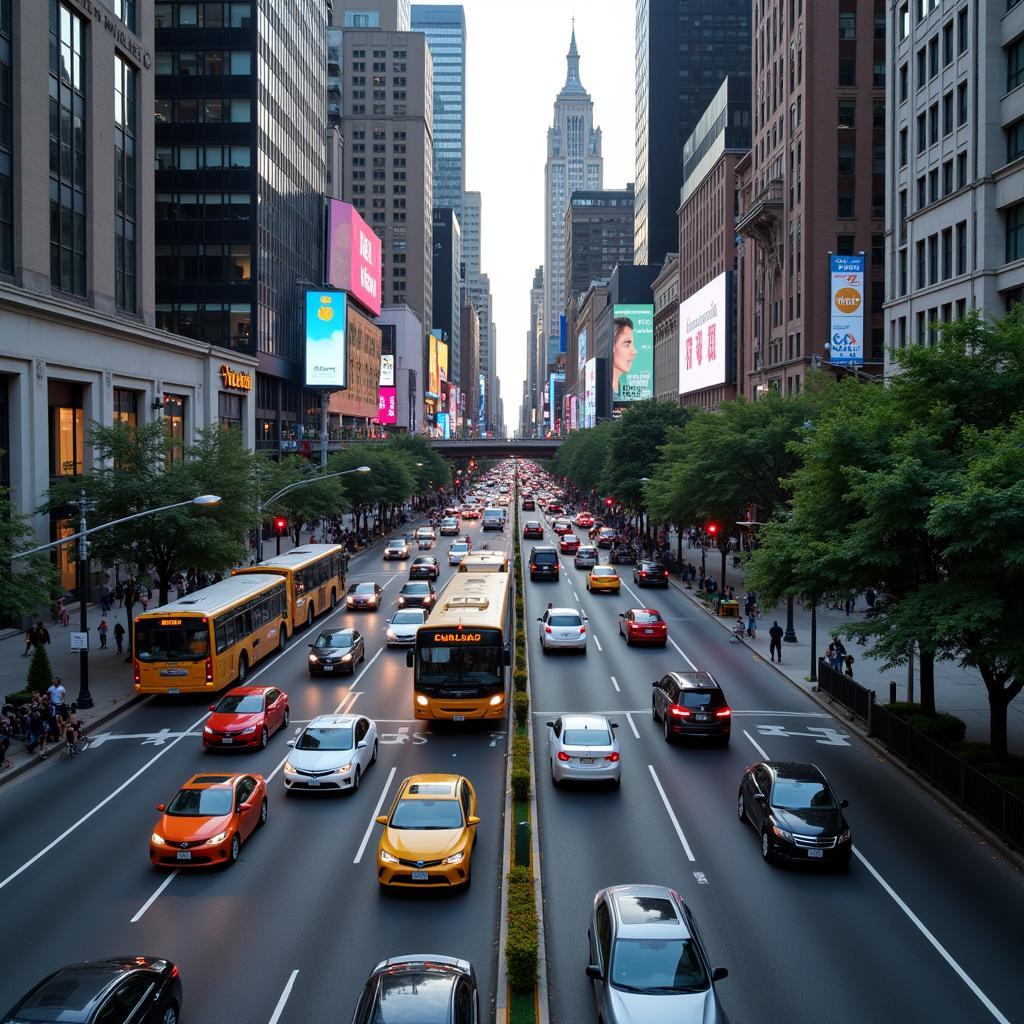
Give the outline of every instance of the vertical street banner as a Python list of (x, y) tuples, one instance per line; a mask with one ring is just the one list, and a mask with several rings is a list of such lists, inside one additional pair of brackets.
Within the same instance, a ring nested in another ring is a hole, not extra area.
[(865, 256), (830, 255), (830, 284), (831, 294), (830, 317), (830, 362), (839, 365), (861, 365), (864, 361), (864, 292)]
[(617, 305), (613, 307), (612, 375), (611, 386), (613, 404), (647, 400), (653, 398), (653, 363), (654, 341), (653, 321), (654, 305), (639, 305), (635, 306)]

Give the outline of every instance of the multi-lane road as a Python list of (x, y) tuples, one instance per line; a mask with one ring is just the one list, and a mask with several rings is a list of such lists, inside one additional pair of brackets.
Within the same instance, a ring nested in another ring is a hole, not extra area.
[[(379, 613), (336, 611), (290, 641), (283, 654), (259, 665), (246, 682), (279, 686), (289, 694), (292, 728), (322, 713), (351, 710), (376, 719), (381, 737), (379, 758), (356, 794), (284, 796), (281, 771), (292, 729), (277, 732), (263, 752), (204, 754), (200, 738), (209, 700), (146, 700), (100, 730), (92, 747), (71, 763), (54, 760), (0, 789), (0, 965), (0, 1013), (50, 970), (67, 962), (139, 952), (171, 958), (180, 965), (184, 991), (183, 1020), (203, 1024), (348, 1024), (367, 973), (384, 957), (413, 953), (440, 953), (469, 959), (476, 969), (484, 1010), (494, 1003), (506, 738), (500, 728), (447, 730), (412, 720), (411, 676), (403, 650), (386, 650), (384, 629), (410, 562), (382, 561), (379, 548), (353, 558), (349, 581), (377, 580), (385, 590)], [(390, 896), (378, 892), (374, 860), (381, 827), (375, 824), (406, 775), (438, 771), (465, 774), (477, 788), (480, 818), (472, 889), (459, 894)], [(150, 868), (147, 846), (160, 802), (166, 802), (190, 775), (213, 768), (261, 773), (269, 780), (269, 823), (244, 845), (239, 863), (224, 871), (165, 874)], [(366, 635), (367, 659), (352, 678), (307, 678), (307, 643), (324, 626), (354, 625)], [(447, 537), (433, 549), (441, 564), (440, 589), (453, 572), (446, 564)], [(511, 530), (483, 536), (494, 547), (511, 544)], [(477, 545), (483, 542), (478, 525), (465, 525)]]
[[(726, 966), (731, 974), (717, 986), (733, 1024), (788, 1022), (1024, 1022), (1024, 990), (1019, 969), (1020, 921), (1024, 919), (1024, 887), (1020, 873), (836, 719), (824, 713), (678, 592), (636, 588), (625, 566), (621, 596), (586, 593), (585, 572), (563, 555), (560, 582), (525, 584), (550, 1003), (554, 1024), (596, 1020), (585, 968), (588, 956), (587, 931), (594, 893), (618, 883), (659, 883), (676, 887), (695, 913), (715, 966)], [(737, 793), (743, 767), (762, 759), (816, 762), (849, 806), (855, 853), (848, 875), (800, 871), (763, 864), (757, 835), (737, 818)], [(652, 682), (670, 670), (707, 669), (718, 679), (734, 712), (730, 747), (667, 745), (650, 712)], [(601, 712), (619, 723), (623, 781), (619, 790), (551, 786), (544, 722), (571, 711)], [(549, 602), (583, 609), (589, 618), (589, 654), (541, 654), (536, 620)], [(618, 613), (632, 607), (657, 607), (669, 623), (671, 641), (665, 650), (628, 647), (618, 634)], [(534, 542), (523, 541), (524, 560)], [(548, 528), (545, 543), (557, 542)]]

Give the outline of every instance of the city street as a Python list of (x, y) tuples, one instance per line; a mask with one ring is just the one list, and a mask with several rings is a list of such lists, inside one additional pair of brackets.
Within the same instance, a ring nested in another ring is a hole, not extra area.
[[(280, 686), (289, 694), (292, 728), (278, 732), (263, 752), (205, 754), (200, 739), (209, 699), (149, 699), (94, 732), (92, 747), (71, 763), (52, 760), (0, 789), (5, 838), (0, 851), (0, 889), (6, 924), (0, 942), (0, 1007), (6, 1008), (49, 971), (62, 964), (130, 952), (168, 957), (179, 963), (184, 989), (184, 1019), (201, 1023), (349, 1021), (360, 988), (373, 966), (390, 955), (440, 953), (469, 959), (477, 972), (483, 1008), (493, 1008), (506, 741), (501, 731), (437, 729), (411, 719), (411, 676), (403, 650), (386, 650), (383, 631), (410, 562), (382, 562), (380, 547), (352, 558), (349, 582), (375, 580), (385, 589), (382, 609), (375, 613), (334, 612), (291, 640), (283, 654), (260, 664), (247, 683)], [(374, 868), (379, 829), (373, 817), (385, 811), (405, 775), (433, 771), (457, 772), (470, 778), (478, 793), (481, 820), (472, 889), (462, 894), (397, 898), (379, 893)], [(260, 772), (269, 782), (269, 823), (243, 846), (239, 863), (224, 871), (164, 874), (150, 868), (147, 839), (157, 818), (155, 803), (169, 801), (180, 784), (199, 771), (219, 770)], [(376, 720), (380, 735), (380, 756), (355, 794), (285, 796), (280, 774), (291, 732), (316, 715), (337, 710), (359, 712)], [(366, 636), (366, 660), (353, 677), (309, 679), (306, 672), (307, 644), (327, 625), (357, 627)], [(453, 572), (446, 564), (447, 537), (432, 550), (441, 563), (440, 589)], [(492, 548), (510, 541), (488, 533)], [(466, 524), (479, 546), (479, 526)]]
[[(621, 596), (586, 593), (585, 572), (563, 555), (560, 583), (525, 583), (550, 1000), (554, 1024), (596, 1019), (585, 970), (588, 960), (587, 931), (593, 896), (602, 887), (622, 883), (659, 883), (674, 886), (693, 910), (715, 965), (729, 968), (718, 990), (733, 1023), (775, 1021), (1019, 1021), (1024, 1019), (1024, 998), (1015, 957), (1017, 922), (1024, 911), (1024, 885), (1018, 871), (901, 772), (766, 666), (673, 588), (637, 590), (625, 565)], [(848, 875), (765, 865), (755, 831), (737, 820), (737, 791), (743, 768), (761, 758), (815, 762), (847, 801), (855, 853)], [(617, 723), (623, 763), (621, 789), (551, 786), (544, 722), (574, 710), (606, 713)], [(713, 673), (734, 712), (730, 747), (668, 744), (650, 712), (652, 681), (669, 671), (695, 668)], [(589, 653), (541, 653), (536, 619), (548, 604), (582, 607), (589, 618)], [(657, 607), (668, 622), (670, 641), (666, 649), (628, 647), (618, 633), (618, 613), (631, 607)], [(523, 541), (524, 561), (535, 542)], [(546, 522), (546, 544), (556, 539)]]

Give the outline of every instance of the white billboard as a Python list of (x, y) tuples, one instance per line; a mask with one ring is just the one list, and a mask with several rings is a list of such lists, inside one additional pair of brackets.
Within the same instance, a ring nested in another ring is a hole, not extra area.
[(725, 384), (729, 378), (729, 332), (731, 324), (731, 305), (728, 273), (723, 273), (697, 292), (681, 302), (679, 309), (679, 394), (686, 394), (712, 386)]
[(379, 383), (380, 386), (389, 387), (395, 386), (395, 358), (394, 354), (382, 354), (380, 366)]
[(584, 392), (583, 415), (583, 427), (592, 429), (596, 424), (597, 385), (596, 381), (597, 361), (594, 357), (586, 362), (584, 368)]
[(864, 291), (865, 259), (864, 255), (831, 255), (830, 260), (831, 294), (830, 336), (829, 357), (831, 363), (842, 365), (862, 365), (864, 360)]

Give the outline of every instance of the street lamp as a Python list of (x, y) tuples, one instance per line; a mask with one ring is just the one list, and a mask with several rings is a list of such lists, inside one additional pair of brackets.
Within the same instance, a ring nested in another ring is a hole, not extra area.
[(87, 538), (94, 533), (162, 512), (188, 506), (211, 508), (217, 506), (221, 500), (220, 496), (208, 494), (137, 513), (89, 528), (86, 521), (87, 502), (84, 488), (79, 495), (79, 532), (53, 542), (15, 553), (11, 556), (12, 560), (55, 548), (77, 540), (78, 544), (77, 580), (80, 608), (79, 646), (80, 662), (80, 686), (77, 701), (78, 707), (86, 709), (94, 707), (94, 702), (89, 688), (88, 633), (87, 593), (88, 589), (88, 551)]
[(257, 519), (258, 523), (257, 542), (257, 562), (263, 562), (263, 518), (264, 510), (285, 494), (299, 487), (325, 480), (355, 473), (371, 473), (371, 466), (364, 465), (350, 470), (339, 471), (327, 474), (318, 474), (309, 478), (294, 482), (282, 488), (265, 501), (257, 501)]

